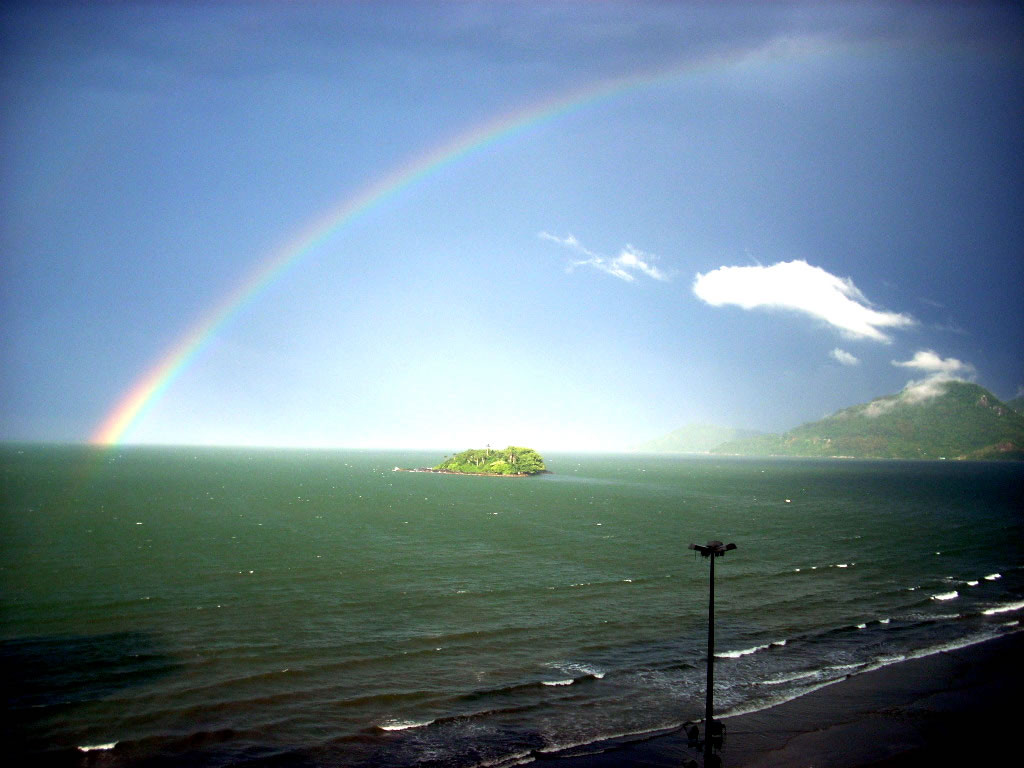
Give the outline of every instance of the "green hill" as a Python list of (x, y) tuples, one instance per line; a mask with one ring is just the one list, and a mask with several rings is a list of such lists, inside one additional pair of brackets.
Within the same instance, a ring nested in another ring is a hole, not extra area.
[(978, 385), (961, 381), (931, 381), (910, 386), (898, 394), (875, 399), (868, 403), (847, 408), (821, 420), (803, 425), (781, 435), (767, 435), (724, 443), (713, 450), (717, 454), (822, 457), (953, 459), (1024, 459), (1024, 416)]
[(716, 425), (693, 423), (685, 426), (670, 433), (637, 446), (637, 451), (654, 452), (700, 453), (706, 453), (724, 442), (756, 437), (761, 434), (755, 431), (737, 429)]
[(1006, 401), (1006, 404), (1013, 409), (1018, 412), (1024, 414), (1024, 396), (1019, 396), (1012, 399)]

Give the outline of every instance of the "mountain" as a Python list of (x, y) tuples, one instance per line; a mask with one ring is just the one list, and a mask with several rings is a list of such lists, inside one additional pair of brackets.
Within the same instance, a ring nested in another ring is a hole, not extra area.
[(763, 434), (755, 431), (736, 429), (717, 425), (693, 423), (637, 446), (636, 450), (646, 452), (706, 453), (722, 443), (754, 437)]
[(729, 441), (714, 448), (715, 454), (875, 458), (1024, 459), (1024, 416), (978, 385), (966, 381), (926, 381), (910, 385), (901, 392), (844, 409), (821, 420), (803, 425), (781, 435), (764, 435), (749, 439)]
[(1024, 396), (1019, 396), (1012, 399), (1005, 401), (1007, 405), (1019, 413), (1024, 414)]

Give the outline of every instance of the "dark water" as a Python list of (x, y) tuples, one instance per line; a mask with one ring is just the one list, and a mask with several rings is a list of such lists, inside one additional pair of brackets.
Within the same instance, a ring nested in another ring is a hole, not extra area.
[(590, 455), (546, 457), (553, 474), (524, 480), (395, 473), (392, 467), (434, 463), (433, 454), (130, 448), (106, 452), (88, 448), (10, 447), (2, 450), (1, 658), (6, 686), (5, 742), (16, 755), (67, 765), (193, 765), (464, 766), (513, 764), (602, 739), (669, 728), (703, 714), (708, 565), (685, 548), (715, 537), (739, 545), (716, 565), (717, 627), (716, 705), (719, 712), (756, 709), (868, 668), (1014, 631), (1024, 606), (1024, 468), (1021, 464), (762, 460)]

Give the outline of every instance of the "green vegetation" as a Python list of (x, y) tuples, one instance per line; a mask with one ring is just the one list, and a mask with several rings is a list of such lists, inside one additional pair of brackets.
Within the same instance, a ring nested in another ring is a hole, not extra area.
[(730, 441), (716, 447), (713, 452), (719, 454), (824, 457), (950, 459), (1024, 459), (1024, 417), (978, 385), (960, 381), (949, 381), (934, 385), (940, 390), (928, 393), (911, 389), (842, 410), (824, 419), (803, 425), (781, 435), (765, 435), (745, 440)]
[(447, 459), (432, 469), (439, 471), (472, 474), (510, 475), (531, 475), (546, 471), (543, 459), (534, 449), (514, 446), (510, 446), (500, 450), (488, 448), (466, 450)]

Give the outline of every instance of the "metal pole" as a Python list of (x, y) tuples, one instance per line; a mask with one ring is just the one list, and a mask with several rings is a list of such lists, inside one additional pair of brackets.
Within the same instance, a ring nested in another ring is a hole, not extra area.
[(706, 690), (705, 732), (704, 749), (704, 763), (707, 767), (711, 764), (712, 748), (713, 689), (714, 639), (714, 572), (716, 556), (712, 554), (710, 558), (710, 577), (708, 619), (707, 685)]
[(706, 768), (713, 765), (713, 746), (716, 742), (720, 745), (722, 741), (720, 731), (714, 727), (713, 714), (713, 675), (714, 653), (714, 572), (715, 559), (736, 548), (736, 544), (732, 543), (726, 545), (719, 541), (710, 541), (705, 545), (690, 544), (689, 548), (698, 552), (703, 556), (710, 559), (710, 568), (708, 624), (707, 680), (704, 737), (704, 763)]

